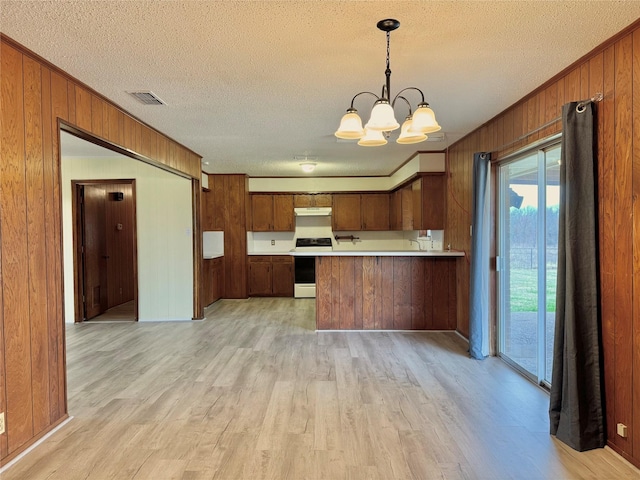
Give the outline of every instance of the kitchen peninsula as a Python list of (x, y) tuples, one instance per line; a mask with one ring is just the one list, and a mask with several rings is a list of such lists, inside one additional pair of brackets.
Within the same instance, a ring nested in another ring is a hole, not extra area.
[(389, 250), (382, 251), (335, 250), (331, 251), (291, 251), (292, 256), (316, 256), (316, 330), (456, 330), (456, 262), (464, 256), (464, 252), (452, 251)]

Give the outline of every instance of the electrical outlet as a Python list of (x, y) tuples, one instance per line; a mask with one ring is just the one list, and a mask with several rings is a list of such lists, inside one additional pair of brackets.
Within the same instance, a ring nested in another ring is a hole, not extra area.
[(1, 414), (0, 412), (0, 435), (5, 433), (5, 415), (3, 411)]
[(617, 434), (622, 437), (625, 438), (628, 436), (627, 426), (621, 423), (618, 423), (617, 426)]
[(275, 241), (273, 238), (271, 241), (271, 245), (274, 246), (275, 245)]

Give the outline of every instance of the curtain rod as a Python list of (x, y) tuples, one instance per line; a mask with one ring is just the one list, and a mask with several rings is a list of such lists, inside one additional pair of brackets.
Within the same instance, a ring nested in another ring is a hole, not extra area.
[[(538, 132), (554, 124), (562, 119), (561, 115), (530, 131), (524, 134), (512, 141), (502, 145), (492, 150), (495, 152), (499, 151), (513, 144), (525, 139), (529, 136)], [(602, 101), (604, 97), (602, 93), (598, 92), (593, 96), (591, 98), (579, 101), (576, 107), (577, 111), (580, 113), (584, 111), (584, 107), (589, 103), (594, 102), (598, 102)]]

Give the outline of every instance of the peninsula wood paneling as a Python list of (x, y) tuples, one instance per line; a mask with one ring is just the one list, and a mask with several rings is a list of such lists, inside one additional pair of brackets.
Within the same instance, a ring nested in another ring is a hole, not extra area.
[[(144, 126), (99, 94), (2, 34), (0, 48), (1, 155), (0, 170), (0, 274), (1, 283), (0, 344), (0, 410), (6, 413), (6, 434), (0, 436), (0, 460), (5, 461), (14, 457), (67, 416), (62, 281), (61, 190), (59, 120), (75, 128), (147, 157), (154, 163), (169, 165), (171, 158), (159, 158), (159, 133), (145, 125), (141, 152), (131, 131)], [(200, 179), (200, 157), (168, 139), (163, 145), (176, 145), (175, 170)]]
[[(445, 242), (469, 254), (470, 242), (469, 232), (472, 188), (471, 168), (473, 152), (491, 151), (495, 162), (533, 142), (561, 132), (561, 107), (568, 102), (589, 98), (598, 92), (604, 93), (604, 99), (596, 105), (600, 286), (608, 445), (640, 467), (640, 306), (640, 212), (640, 81), (640, 20), (587, 55), (508, 109), (450, 147), (447, 159), (448, 176)], [(469, 261), (458, 261), (457, 280), (458, 315), (457, 330), (468, 336)], [(616, 435), (616, 423), (625, 423), (629, 428), (627, 439)], [(534, 131), (550, 122), (543, 130)]]
[(345, 256), (319, 256), (316, 261), (316, 316), (318, 329), (349, 330), (371, 329), (394, 330), (456, 330), (455, 278), (456, 272), (456, 258), (441, 258), (374, 256), (359, 257)]

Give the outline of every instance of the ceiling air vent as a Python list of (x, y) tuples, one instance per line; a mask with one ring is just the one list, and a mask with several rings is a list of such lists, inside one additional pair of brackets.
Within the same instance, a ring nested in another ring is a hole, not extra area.
[(150, 91), (136, 91), (132, 92), (127, 92), (143, 104), (148, 105), (166, 105), (166, 103), (157, 96), (157, 95)]
[(436, 142), (445, 141), (446, 137), (445, 133), (441, 132), (436, 132), (438, 133), (431, 133), (427, 134), (428, 136), (427, 141)]

